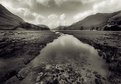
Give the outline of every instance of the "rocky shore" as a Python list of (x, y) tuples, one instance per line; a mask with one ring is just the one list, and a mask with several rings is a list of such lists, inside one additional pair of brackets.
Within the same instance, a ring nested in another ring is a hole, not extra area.
[[(86, 70), (86, 73), (83, 73), (83, 70), (85, 70), (85, 68), (81, 71), (76, 68), (73, 68), (74, 66), (70, 64), (60, 64), (58, 65), (46, 65), (44, 69), (44, 71), (43, 69), (40, 73), (39, 72), (37, 77), (36, 80), (36, 84), (92, 84), (90, 83), (97, 84), (101, 84), (106, 83), (106, 78), (102, 77), (96, 72), (91, 72), (90, 70)], [(84, 74), (86, 75), (83, 75)]]
[[(84, 59), (82, 55), (80, 60), (78, 56), (79, 61), (77, 62), (74, 61), (74, 56), (71, 57), (73, 58), (67, 56), (68, 60), (67, 58), (64, 63), (58, 61), (61, 61), (61, 57), (55, 56), (56, 59), (52, 58), (53, 56), (50, 53), (49, 56), (44, 55), (43, 57), (39, 55), (24, 68), (19, 71), (16, 75), (12, 77), (4, 83), (7, 84), (110, 84), (107, 78), (107, 74), (105, 74), (105, 71), (103, 72), (100, 70), (101, 66), (98, 62), (99, 62), (100, 60), (97, 59), (98, 63), (97, 61), (98, 65), (100, 68), (98, 70), (94, 63), (90, 60), (89, 60), (90, 54), (88, 54), (89, 56), (85, 57), (85, 55), (84, 56), (85, 58)], [(42, 63), (42, 59), (40, 60), (39, 61), (39, 65), (38, 62), (36, 59), (40, 59), (42, 57), (43, 59), (44, 57), (46, 58)], [(67, 61), (70, 60), (73, 59), (72, 63)], [(81, 61), (81, 59), (83, 59), (86, 61)], [(55, 61), (53, 62), (51, 64), (51, 61)], [(55, 43), (56, 43), (56, 41), (52, 42)], [(65, 58), (62, 55), (63, 59)], [(91, 65), (93, 66), (95, 67), (91, 67)], [(57, 40), (60, 39), (59, 37)], [(78, 60), (76, 59), (75, 59), (76, 61)], [(48, 47), (47, 45), (46, 47)], [(49, 58), (50, 56), (51, 58)], [(94, 57), (93, 59), (95, 59)], [(48, 62), (47, 60), (48, 58)], [(56, 60), (57, 58), (57, 62)], [(86, 60), (87, 58), (87, 62)], [(98, 59), (98, 56), (97, 57)], [(55, 60), (52, 60), (53, 59)], [(45, 64), (44, 62), (45, 61)], [(49, 63), (46, 63), (47, 62)]]
[[(27, 83), (32, 84), (110, 84), (106, 78), (102, 76), (97, 72), (94, 71), (94, 72), (89, 69), (84, 68), (80, 70), (77, 66), (76, 68), (75, 65), (71, 64), (51, 64), (53, 65), (47, 64), (48, 65), (43, 64), (37, 67), (31, 68), (31, 72), (30, 70), (30, 66), (27, 70), (27, 68), (22, 71), (17, 75), (8, 80), (7, 80), (5, 84), (29, 84)], [(25, 75), (28, 71), (28, 75), (25, 76)]]

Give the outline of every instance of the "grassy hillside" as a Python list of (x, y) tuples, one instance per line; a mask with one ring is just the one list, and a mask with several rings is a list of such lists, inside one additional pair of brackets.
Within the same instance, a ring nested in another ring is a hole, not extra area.
[(8, 29), (12, 29), (16, 26), (19, 25), (19, 24), (24, 22), (21, 18), (15, 15), (8, 11), (5, 7), (0, 4), (0, 29), (4, 29), (2, 30)]
[(60, 30), (105, 30), (104, 27), (108, 25), (110, 23), (118, 23), (120, 19), (121, 22), (121, 16), (120, 18), (121, 14), (121, 13), (119, 10), (118, 12), (110, 13), (98, 13), (94, 15), (89, 16), (82, 20), (71, 25), (67, 27), (66, 25), (66, 27), (62, 26), (61, 26), (55, 29)]

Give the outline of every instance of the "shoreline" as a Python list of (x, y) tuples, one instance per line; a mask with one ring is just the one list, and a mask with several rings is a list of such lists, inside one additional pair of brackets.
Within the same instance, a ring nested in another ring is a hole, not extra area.
[[(0, 83), (4, 82), (10, 78), (16, 75), (21, 69), (25, 67), (38, 55), (39, 55), (41, 50), (49, 43), (53, 41), (53, 40), (59, 38), (57, 37), (59, 36), (54, 33), (50, 31), (46, 31), (34, 32), (31, 34), (30, 33), (32, 32), (25, 31), (27, 32), (19, 31), (12, 31), (14, 32), (10, 31), (2, 31), (0, 40), (0, 49), (2, 53), (0, 53), (0, 75), (1, 73), (0, 79)], [(43, 33), (45, 33), (48, 32), (48, 35), (46, 35)], [(42, 32), (43, 34), (41, 34)]]
[(108, 66), (108, 68), (111, 73), (111, 75), (107, 78), (111, 81), (109, 82), (120, 84), (121, 83), (120, 79), (121, 80), (120, 76), (121, 78), (121, 65), (120, 67), (121, 63), (121, 56), (120, 58), (121, 54), (121, 47), (120, 46), (118, 47), (115, 45), (111, 45), (109, 44), (108, 46), (108, 41), (106, 44), (105, 41), (101, 43), (100, 40), (96, 39), (97, 40), (94, 39), (93, 41), (93, 38), (87, 38), (82, 36), (82, 38), (80, 35), (80, 37), (72, 32), (70, 32), (68, 33), (67, 31), (63, 32), (65, 31), (61, 31), (65, 34), (67, 34), (75, 36), (76, 38), (83, 42), (88, 44), (92, 46), (96, 49), (97, 49), (99, 56), (103, 58), (105, 61), (105, 62)]

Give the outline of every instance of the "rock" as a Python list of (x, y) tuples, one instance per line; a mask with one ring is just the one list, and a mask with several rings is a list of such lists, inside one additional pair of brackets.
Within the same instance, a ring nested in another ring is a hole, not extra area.
[(5, 81), (14, 76), (17, 74), (17, 71), (11, 70), (13, 71), (10, 71), (4, 75), (5, 76), (0, 77), (0, 83), (4, 82)]
[(103, 84), (101, 80), (99, 79), (95, 79), (95, 83), (98, 84)]
[(8, 80), (7, 80), (5, 84), (15, 84), (19, 82), (20, 80), (15, 76), (13, 76), (13, 77)]
[[(93, 72), (88, 69), (83, 70), (85, 71), (84, 73), (82, 72), (84, 74), (81, 74), (81, 71), (75, 68), (71, 65), (65, 64), (58, 64), (56, 65), (50, 65), (44, 66), (46, 67), (42, 69), (40, 73), (38, 73), (38, 75), (36, 79), (36, 83), (37, 82), (41, 83), (43, 80), (43, 84), (86, 84), (90, 83), (89, 84), (93, 82), (93, 83), (95, 82), (97, 84), (103, 84), (102, 82), (104, 81), (102, 78), (102, 76), (96, 72), (95, 71), (93, 75)], [(43, 73), (44, 75), (41, 79), (40, 77)], [(88, 73), (88, 78), (87, 76)], [(107, 81), (106, 79), (105, 82), (106, 81)]]
[(59, 84), (59, 83), (58, 79), (55, 79), (52, 84)]
[(97, 74), (96, 73), (95, 77), (100, 78), (101, 78), (101, 75)]
[(37, 76), (36, 81), (37, 82), (39, 82), (41, 78), (41, 76)]
[(26, 67), (22, 69), (17, 73), (19, 74), (16, 74), (16, 76), (19, 80), (23, 80), (28, 74), (29, 73), (31, 72), (31, 67)]

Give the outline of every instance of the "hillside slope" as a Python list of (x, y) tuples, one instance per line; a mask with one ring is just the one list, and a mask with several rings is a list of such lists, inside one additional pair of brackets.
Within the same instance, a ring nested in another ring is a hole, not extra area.
[(19, 25), (19, 24), (24, 22), (21, 18), (15, 15), (8, 11), (5, 7), (0, 4), (0, 29), (6, 30), (7, 29), (12, 29), (16, 26)]
[(47, 26), (43, 25), (35, 25), (31, 23), (26, 22), (22, 19), (16, 15), (12, 14), (14, 13), (9, 12), (9, 10), (8, 10), (3, 6), (0, 4), (0, 30), (50, 30)]
[(110, 31), (108, 30), (115, 31), (121, 31), (121, 11), (120, 13), (114, 16), (109, 19), (107, 25), (104, 26), (104, 30)]
[(120, 19), (121, 21), (121, 11), (117, 11), (119, 12), (109, 13), (98, 13), (94, 15), (89, 16), (82, 20), (67, 27), (59, 27), (56, 29), (63, 30), (104, 30), (104, 26), (109, 25), (107, 24), (116, 22), (117, 23)]

